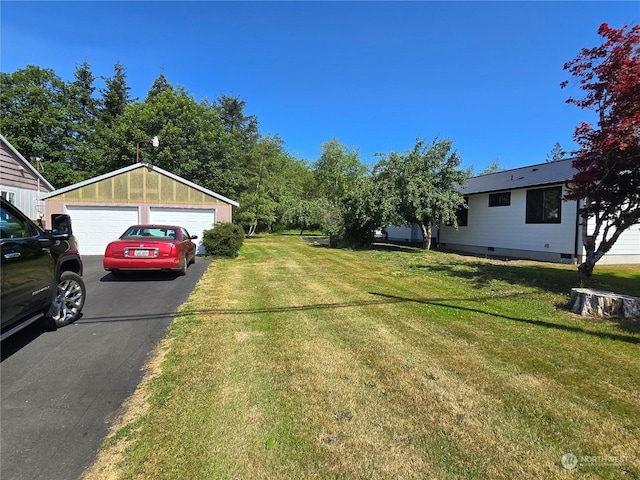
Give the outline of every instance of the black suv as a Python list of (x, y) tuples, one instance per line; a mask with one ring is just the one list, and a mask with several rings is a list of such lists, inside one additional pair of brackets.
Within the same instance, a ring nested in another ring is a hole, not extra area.
[(1, 281), (1, 340), (32, 323), (38, 321), (44, 328), (52, 330), (78, 319), (85, 301), (86, 289), (82, 278), (83, 264), (72, 234), (70, 216), (54, 214), (51, 219), (52, 230), (42, 230), (17, 208), (2, 198), (0, 215)]

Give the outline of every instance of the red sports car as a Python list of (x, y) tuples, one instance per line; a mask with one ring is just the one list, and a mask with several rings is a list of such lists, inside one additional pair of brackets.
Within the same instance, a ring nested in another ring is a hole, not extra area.
[(106, 248), (103, 263), (104, 269), (117, 275), (123, 271), (134, 271), (151, 270), (174, 271), (181, 275), (186, 275), (188, 265), (195, 263), (196, 246), (192, 240), (198, 238), (189, 234), (186, 229), (178, 226), (162, 225), (135, 225), (128, 228), (119, 239), (109, 243)]

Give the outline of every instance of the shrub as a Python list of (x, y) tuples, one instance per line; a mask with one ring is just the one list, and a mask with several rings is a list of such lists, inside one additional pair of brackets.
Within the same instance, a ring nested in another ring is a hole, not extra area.
[(231, 223), (219, 223), (212, 229), (203, 231), (203, 244), (207, 255), (218, 257), (228, 257), (233, 258), (237, 256), (239, 251), (242, 246), (245, 236), (244, 231), (241, 226)]

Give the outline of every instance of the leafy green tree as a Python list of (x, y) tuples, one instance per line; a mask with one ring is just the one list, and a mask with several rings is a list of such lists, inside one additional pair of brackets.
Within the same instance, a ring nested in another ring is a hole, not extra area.
[(168, 89), (142, 102), (136, 102), (129, 106), (123, 115), (118, 118), (110, 132), (109, 142), (111, 146), (109, 171), (135, 162), (137, 145), (140, 140), (149, 139), (157, 135), (160, 141), (159, 147), (155, 149), (147, 142), (140, 143), (139, 148), (140, 161), (149, 162), (211, 190), (215, 191), (231, 198), (238, 198), (241, 173), (239, 167), (232, 170), (226, 168), (232, 159), (227, 146), (234, 143), (220, 121), (215, 107), (207, 102), (197, 102), (182, 87), (174, 89)]
[(373, 242), (375, 230), (383, 226), (383, 206), (380, 199), (384, 193), (371, 176), (364, 176), (357, 181), (353, 189), (344, 197), (340, 210), (332, 212), (326, 220), (326, 227), (329, 232), (332, 246), (363, 247), (369, 246)]
[(456, 190), (456, 186), (464, 183), (468, 176), (466, 171), (460, 169), (461, 160), (457, 152), (452, 150), (453, 144), (452, 140), (435, 140), (429, 145), (425, 145), (423, 141), (418, 140), (413, 149), (408, 154), (402, 155), (394, 152), (388, 155), (374, 167), (374, 180), (383, 193), (381, 197), (381, 207), (386, 224), (398, 225), (415, 223), (420, 226), (423, 236), (423, 248), (430, 248), (433, 227), (443, 223), (451, 223), (457, 226), (456, 211), (464, 206), (463, 195)]
[[(297, 185), (296, 195), (290, 196), (280, 203), (281, 221), (298, 227), (302, 231), (318, 226), (330, 236), (333, 244), (357, 246), (363, 243), (356, 223), (361, 219), (359, 215), (363, 212), (360, 198), (363, 192), (361, 187), (368, 175), (368, 168), (360, 162), (358, 151), (346, 147), (335, 138), (322, 144), (322, 155), (311, 166), (312, 178), (300, 172), (294, 177), (302, 180)], [(363, 226), (361, 231), (366, 233), (367, 227)], [(305, 166), (304, 171), (310, 171)], [(362, 239), (368, 235), (363, 234)]]
[[(0, 120), (0, 129), (9, 141), (20, 151), (23, 156), (33, 162), (38, 158), (44, 168), (43, 175), (53, 186), (60, 187), (67, 185), (68, 179), (75, 176), (72, 172), (77, 166), (71, 163), (74, 144), (73, 139), (76, 132), (74, 122), (73, 99), (68, 86), (52, 70), (30, 65), (11, 74), (0, 73), (0, 101), (2, 114)], [(50, 167), (50, 163), (61, 163), (54, 168)]]
[(268, 187), (269, 198), (273, 200), (275, 209), (274, 213), (275, 217), (274, 223), (283, 224), (282, 220), (279, 216), (279, 211), (278, 206), (292, 199), (308, 199), (314, 197), (308, 193), (311, 191), (313, 183), (313, 175), (307, 163), (303, 160), (297, 159), (289, 155), (282, 146), (280, 155), (274, 157), (268, 166), (266, 178), (268, 182), (264, 185)]
[[(246, 103), (234, 96), (221, 96), (214, 104), (207, 101), (196, 102), (184, 87), (171, 87), (163, 73), (156, 79), (144, 100), (130, 100), (125, 69), (119, 62), (115, 64), (113, 77), (105, 79), (105, 87), (95, 96), (94, 77), (87, 61), (77, 66), (73, 81), (65, 84), (53, 71), (32, 66), (12, 74), (1, 74), (2, 131), (27, 158), (40, 158), (45, 177), (54, 185), (60, 187), (121, 168), (135, 162), (138, 156), (140, 161), (149, 162), (209, 189), (242, 202), (236, 218), (249, 230), (272, 229), (289, 221), (291, 208), (301, 201), (320, 202), (316, 179), (306, 162), (292, 158), (284, 149), (282, 140), (276, 136), (260, 137), (257, 118), (245, 113)], [(161, 145), (156, 149), (147, 141), (157, 134)], [(321, 223), (316, 214), (313, 225)]]
[(69, 163), (65, 161), (43, 161), (41, 160), (34, 165), (38, 170), (54, 187), (59, 188), (77, 183), (87, 179), (87, 173), (83, 171), (73, 169)]
[(293, 158), (284, 150), (282, 140), (277, 136), (266, 136), (260, 138), (246, 155), (247, 163), (244, 169), (244, 184), (238, 200), (241, 206), (235, 213), (234, 219), (243, 226), (248, 233), (252, 234), (256, 231), (271, 230), (274, 223), (280, 220), (278, 207), (285, 199), (302, 198), (304, 169), (309, 170), (302, 162)]
[(485, 169), (481, 171), (479, 175), (484, 175), (498, 172), (502, 170), (503, 170), (500, 166), (499, 162), (499, 158), (495, 158)]
[(64, 150), (64, 141), (58, 137), (60, 131), (66, 131), (66, 119), (64, 114), (65, 90), (64, 82), (51, 70), (30, 65), (25, 68), (10, 74), (0, 72), (1, 84), (0, 94), (2, 113), (0, 120), (0, 126), (4, 135), (16, 146), (25, 158), (30, 159), (38, 157), (51, 161), (61, 157)]
[(277, 202), (276, 215), (276, 228), (298, 227), (299, 224), (291, 224), (291, 211), (301, 207), (297, 207), (298, 203), (312, 200), (318, 200), (316, 181), (313, 173), (306, 162), (303, 160), (294, 159), (288, 156), (288, 160), (281, 163), (278, 169), (270, 173), (275, 182), (274, 198)]
[(361, 163), (358, 152), (343, 145), (335, 138), (322, 144), (322, 153), (320, 157), (313, 165), (313, 169), (317, 179), (318, 193), (328, 199), (328, 201), (334, 205), (338, 205), (351, 191), (354, 187), (357, 181), (367, 173), (367, 168)]
[[(104, 134), (106, 145), (104, 170), (111, 171), (135, 163), (137, 158), (141, 161), (155, 164), (162, 168), (191, 180), (203, 158), (198, 155), (208, 153), (202, 149), (204, 141), (209, 138), (211, 132), (207, 123), (207, 109), (205, 105), (200, 105), (182, 89), (167, 89), (141, 102), (136, 101), (127, 106), (121, 115), (115, 118), (110, 127)], [(147, 140), (157, 135), (160, 140), (160, 145), (156, 150)]]
[[(139, 161), (149, 162), (209, 189), (236, 200), (244, 190), (256, 187), (260, 173), (268, 172), (268, 164), (259, 169), (259, 161), (262, 156), (255, 145), (243, 143), (241, 131), (227, 129), (222, 120), (219, 106), (205, 101), (198, 102), (182, 87), (157, 89), (142, 102), (138, 101), (132, 102), (104, 133), (106, 147), (104, 168), (109, 171), (129, 165), (139, 156)], [(262, 194), (263, 185), (253, 203), (265, 200), (262, 211), (265, 218), (273, 218), (269, 212), (273, 207)], [(157, 135), (161, 144), (156, 150), (147, 142), (140, 142)], [(279, 147), (273, 147), (277, 157)], [(269, 152), (267, 162), (272, 158)]]
[(275, 213), (278, 205), (275, 201), (259, 189), (253, 190), (242, 191), (238, 199), (241, 206), (234, 214), (234, 223), (240, 224), (245, 230), (250, 237), (260, 229), (264, 231), (269, 229), (276, 219)]
[(289, 204), (284, 206), (283, 213), (283, 221), (288, 224), (297, 226), (300, 230), (300, 236), (307, 230), (313, 227), (322, 227), (327, 213), (330, 209), (330, 204), (324, 197), (319, 198), (301, 199), (293, 199)]

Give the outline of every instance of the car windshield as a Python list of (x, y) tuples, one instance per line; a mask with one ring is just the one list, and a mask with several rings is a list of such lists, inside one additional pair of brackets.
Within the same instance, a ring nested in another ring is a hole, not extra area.
[(176, 229), (164, 227), (156, 227), (134, 226), (126, 230), (124, 234), (119, 238), (124, 239), (138, 239), (142, 238), (151, 239), (159, 239), (170, 240), (177, 239), (177, 234)]

